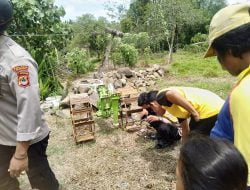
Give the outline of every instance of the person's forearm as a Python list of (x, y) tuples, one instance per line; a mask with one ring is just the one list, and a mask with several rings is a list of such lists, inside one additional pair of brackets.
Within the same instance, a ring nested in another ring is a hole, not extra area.
[(30, 141), (26, 141), (22, 142), (17, 142), (16, 149), (14, 156), (17, 158), (21, 158), (20, 159), (27, 157), (27, 155), (28, 149), (30, 145)]

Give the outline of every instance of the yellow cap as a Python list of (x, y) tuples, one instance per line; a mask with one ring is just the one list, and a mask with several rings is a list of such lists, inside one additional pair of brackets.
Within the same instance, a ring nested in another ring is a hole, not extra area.
[(250, 3), (243, 3), (241, 4), (231, 5), (224, 8), (217, 12), (212, 19), (210, 24), (208, 40), (209, 40), (209, 47), (204, 57), (204, 58), (208, 57), (215, 56), (215, 52), (213, 48), (211, 46), (214, 40), (219, 37), (228, 32), (240, 26), (250, 22)]

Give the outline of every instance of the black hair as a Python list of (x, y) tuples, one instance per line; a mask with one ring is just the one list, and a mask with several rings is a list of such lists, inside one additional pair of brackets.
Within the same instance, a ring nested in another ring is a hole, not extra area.
[(246, 190), (247, 184), (248, 168), (246, 162), (241, 154), (234, 146), (231, 142), (223, 140), (209, 139), (211, 138), (196, 135), (190, 138), (180, 149), (179, 168), (180, 173), (185, 190)]
[(173, 103), (168, 100), (166, 96), (166, 91), (163, 91), (161, 92), (157, 95), (156, 100), (160, 105), (171, 107)]
[(2, 35), (7, 28), (11, 22), (13, 15), (13, 6), (11, 1), (9, 0), (1, 0), (0, 3), (0, 34)]
[(157, 98), (158, 91), (149, 91), (147, 95), (147, 100), (149, 103), (155, 101), (156, 101), (156, 96)]
[(138, 102), (138, 106), (142, 106), (147, 103), (144, 102), (147, 102), (147, 92), (144, 92), (140, 94), (137, 101)]
[(158, 91), (150, 91), (148, 92), (144, 92), (139, 95), (138, 100), (138, 106), (141, 106), (149, 104), (154, 101), (156, 100), (156, 98)]
[(241, 58), (242, 54), (248, 52), (250, 52), (250, 22), (230, 31), (219, 37), (215, 39), (213, 43), (212, 42), (212, 47), (217, 51), (220, 56), (224, 57), (227, 53), (231, 52), (233, 56)]

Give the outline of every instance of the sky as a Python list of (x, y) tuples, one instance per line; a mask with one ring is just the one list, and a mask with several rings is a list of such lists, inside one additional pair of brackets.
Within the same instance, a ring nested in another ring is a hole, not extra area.
[[(93, 14), (96, 17), (102, 16), (107, 17), (107, 12), (104, 7), (104, 4), (110, 2), (121, 2), (125, 4), (128, 8), (130, 0), (84, 0), (55, 0), (55, 4), (59, 6), (63, 6), (66, 12), (66, 14), (63, 19), (64, 20), (70, 20), (68, 19), (74, 20), (79, 16), (80, 16), (87, 13)], [(250, 0), (227, 0), (229, 4), (233, 4), (241, 2), (250, 2)]]
[(86, 0), (55, 0), (55, 4), (59, 6), (63, 6), (66, 12), (66, 14), (63, 19), (64, 20), (69, 20), (69, 19), (73, 20), (77, 17), (87, 13), (91, 13), (92, 14), (96, 17), (102, 16), (107, 17), (107, 12), (105, 9), (104, 5), (110, 2), (120, 2), (127, 6), (128, 8), (130, 0)]

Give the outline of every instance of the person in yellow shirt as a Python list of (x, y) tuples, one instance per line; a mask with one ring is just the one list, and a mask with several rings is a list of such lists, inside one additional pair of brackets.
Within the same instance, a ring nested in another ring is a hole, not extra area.
[(210, 91), (203, 89), (196, 88), (190, 87), (169, 87), (169, 88), (159, 91), (156, 96), (156, 102), (164, 109), (177, 118), (178, 118), (182, 128), (182, 139), (185, 140), (190, 130), (195, 130), (205, 135), (209, 135), (211, 130), (215, 123), (217, 119), (217, 115), (225, 101), (217, 95)]
[[(220, 113), (219, 113), (217, 122), (211, 132), (211, 138), (221, 138), (229, 140), (236, 146), (243, 155), (248, 164), (248, 169), (250, 172), (250, 131), (249, 133), (250, 125), (250, 3), (241, 3), (243, 4), (231, 5), (220, 10), (219, 12), (215, 14), (210, 24), (209, 35), (209, 48), (204, 57), (216, 56), (223, 69), (227, 70), (232, 76), (237, 76), (238, 80), (229, 95)], [(250, 175), (248, 175), (248, 190), (250, 190)]]

